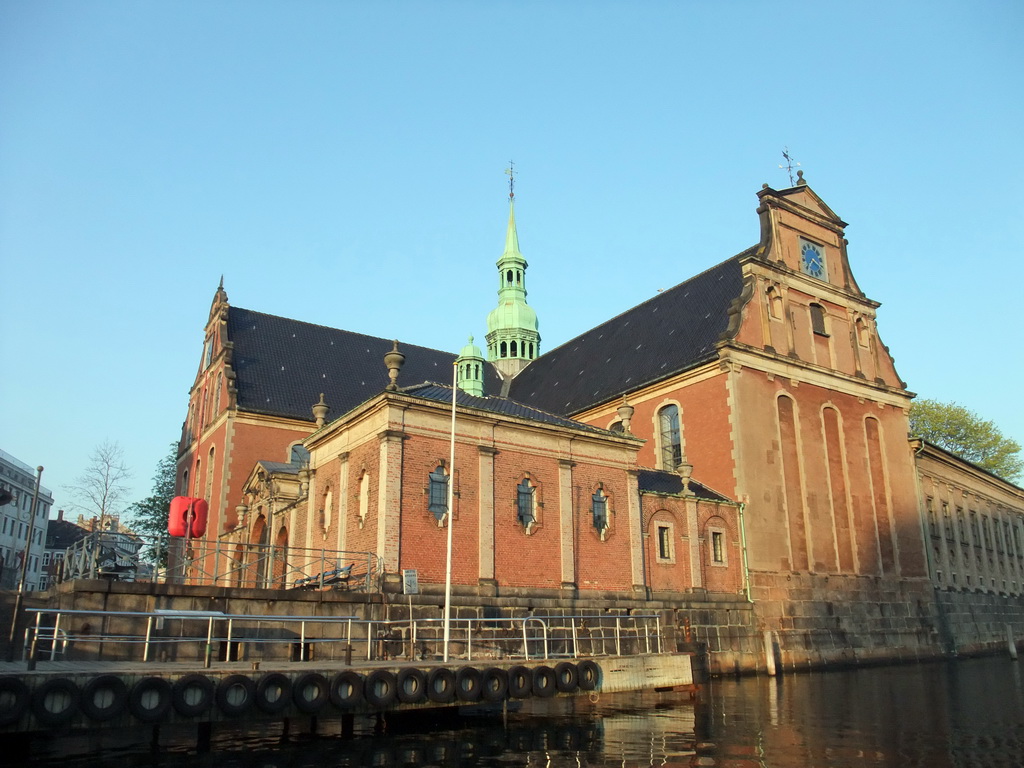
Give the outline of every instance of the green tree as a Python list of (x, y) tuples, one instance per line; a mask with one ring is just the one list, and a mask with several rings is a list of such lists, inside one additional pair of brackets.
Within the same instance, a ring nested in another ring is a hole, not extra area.
[(174, 495), (174, 489), (176, 477), (177, 443), (171, 442), (168, 454), (159, 461), (154, 475), (151, 495), (146, 498), (131, 505), (126, 514), (131, 518), (133, 530), (142, 535), (149, 537), (166, 537), (169, 507)]
[(1009, 481), (1017, 482), (1024, 471), (1024, 461), (1021, 457), (1021, 445), (1014, 440), (1004, 437), (994, 423), (955, 403), (943, 403), (935, 400), (923, 399), (914, 402), (911, 406), (909, 418), (912, 437), (920, 437)]

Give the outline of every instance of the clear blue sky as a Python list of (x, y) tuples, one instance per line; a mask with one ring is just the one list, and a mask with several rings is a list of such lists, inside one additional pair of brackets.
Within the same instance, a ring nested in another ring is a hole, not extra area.
[(788, 145), (815, 191), (847, 222), (851, 264), (864, 292), (881, 303), (878, 327), (910, 389), (924, 396), (957, 401), (1000, 424), (1006, 434), (1023, 443), (1020, 228), (1024, 220), (1024, 4), (1017, 2), (477, 2), (64, 2), (0, 0), (0, 249), (3, 311), (0, 447), (33, 466), (43, 464), (58, 507), (97, 443), (119, 441), (134, 471), (132, 498), (148, 494), (155, 465), (179, 434), (201, 352), (203, 327), (220, 275), (236, 306), (457, 352), (470, 332), (481, 338), (495, 298), (494, 263), (502, 250), (507, 211), (506, 165), (516, 161), (519, 244), (529, 263), (529, 302), (538, 312), (546, 350), (757, 242), (756, 194), (762, 183), (788, 187), (780, 152)]

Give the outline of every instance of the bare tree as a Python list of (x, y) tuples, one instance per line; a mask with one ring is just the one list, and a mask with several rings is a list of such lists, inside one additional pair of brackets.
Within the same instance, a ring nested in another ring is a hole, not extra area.
[(131, 476), (131, 471), (125, 463), (123, 449), (119, 444), (108, 440), (95, 448), (91, 455), (86, 469), (67, 490), (72, 494), (74, 500), (72, 506), (87, 515), (97, 517), (99, 530), (104, 530), (107, 526), (108, 518), (119, 515), (129, 488), (125, 483)]

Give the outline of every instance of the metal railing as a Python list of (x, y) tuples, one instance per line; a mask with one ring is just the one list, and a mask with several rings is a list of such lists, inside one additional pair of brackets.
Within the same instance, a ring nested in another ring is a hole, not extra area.
[[(149, 612), (30, 609), (35, 619), (25, 632), (22, 658), (30, 662), (63, 660), (80, 661), (121, 660), (202, 662), (208, 668), (216, 661), (331, 661), (436, 660), (444, 657), (443, 622), (439, 619), (417, 619), (411, 621), (372, 621), (351, 616), (325, 617), (230, 614), (214, 611), (162, 610)], [(452, 619), (448, 658), (463, 659), (527, 660), (662, 653), (660, 618), (656, 614), (631, 616), (530, 616), (514, 618)]]
[(128, 581), (149, 581), (198, 585), (280, 589), (357, 589), (371, 592), (380, 591), (383, 568), (382, 560), (375, 553), (277, 546), (268, 544), (229, 543), (215, 540), (141, 536), (122, 532), (96, 531), (85, 537), (67, 550), (59, 580), (107, 578)]

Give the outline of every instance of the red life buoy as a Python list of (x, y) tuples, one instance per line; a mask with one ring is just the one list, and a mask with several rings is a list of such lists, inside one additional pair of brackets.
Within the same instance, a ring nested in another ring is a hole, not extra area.
[(197, 538), (202, 537), (206, 530), (208, 517), (208, 502), (203, 499), (191, 497), (178, 496), (172, 499), (170, 506), (168, 520), (168, 533), (172, 536)]

